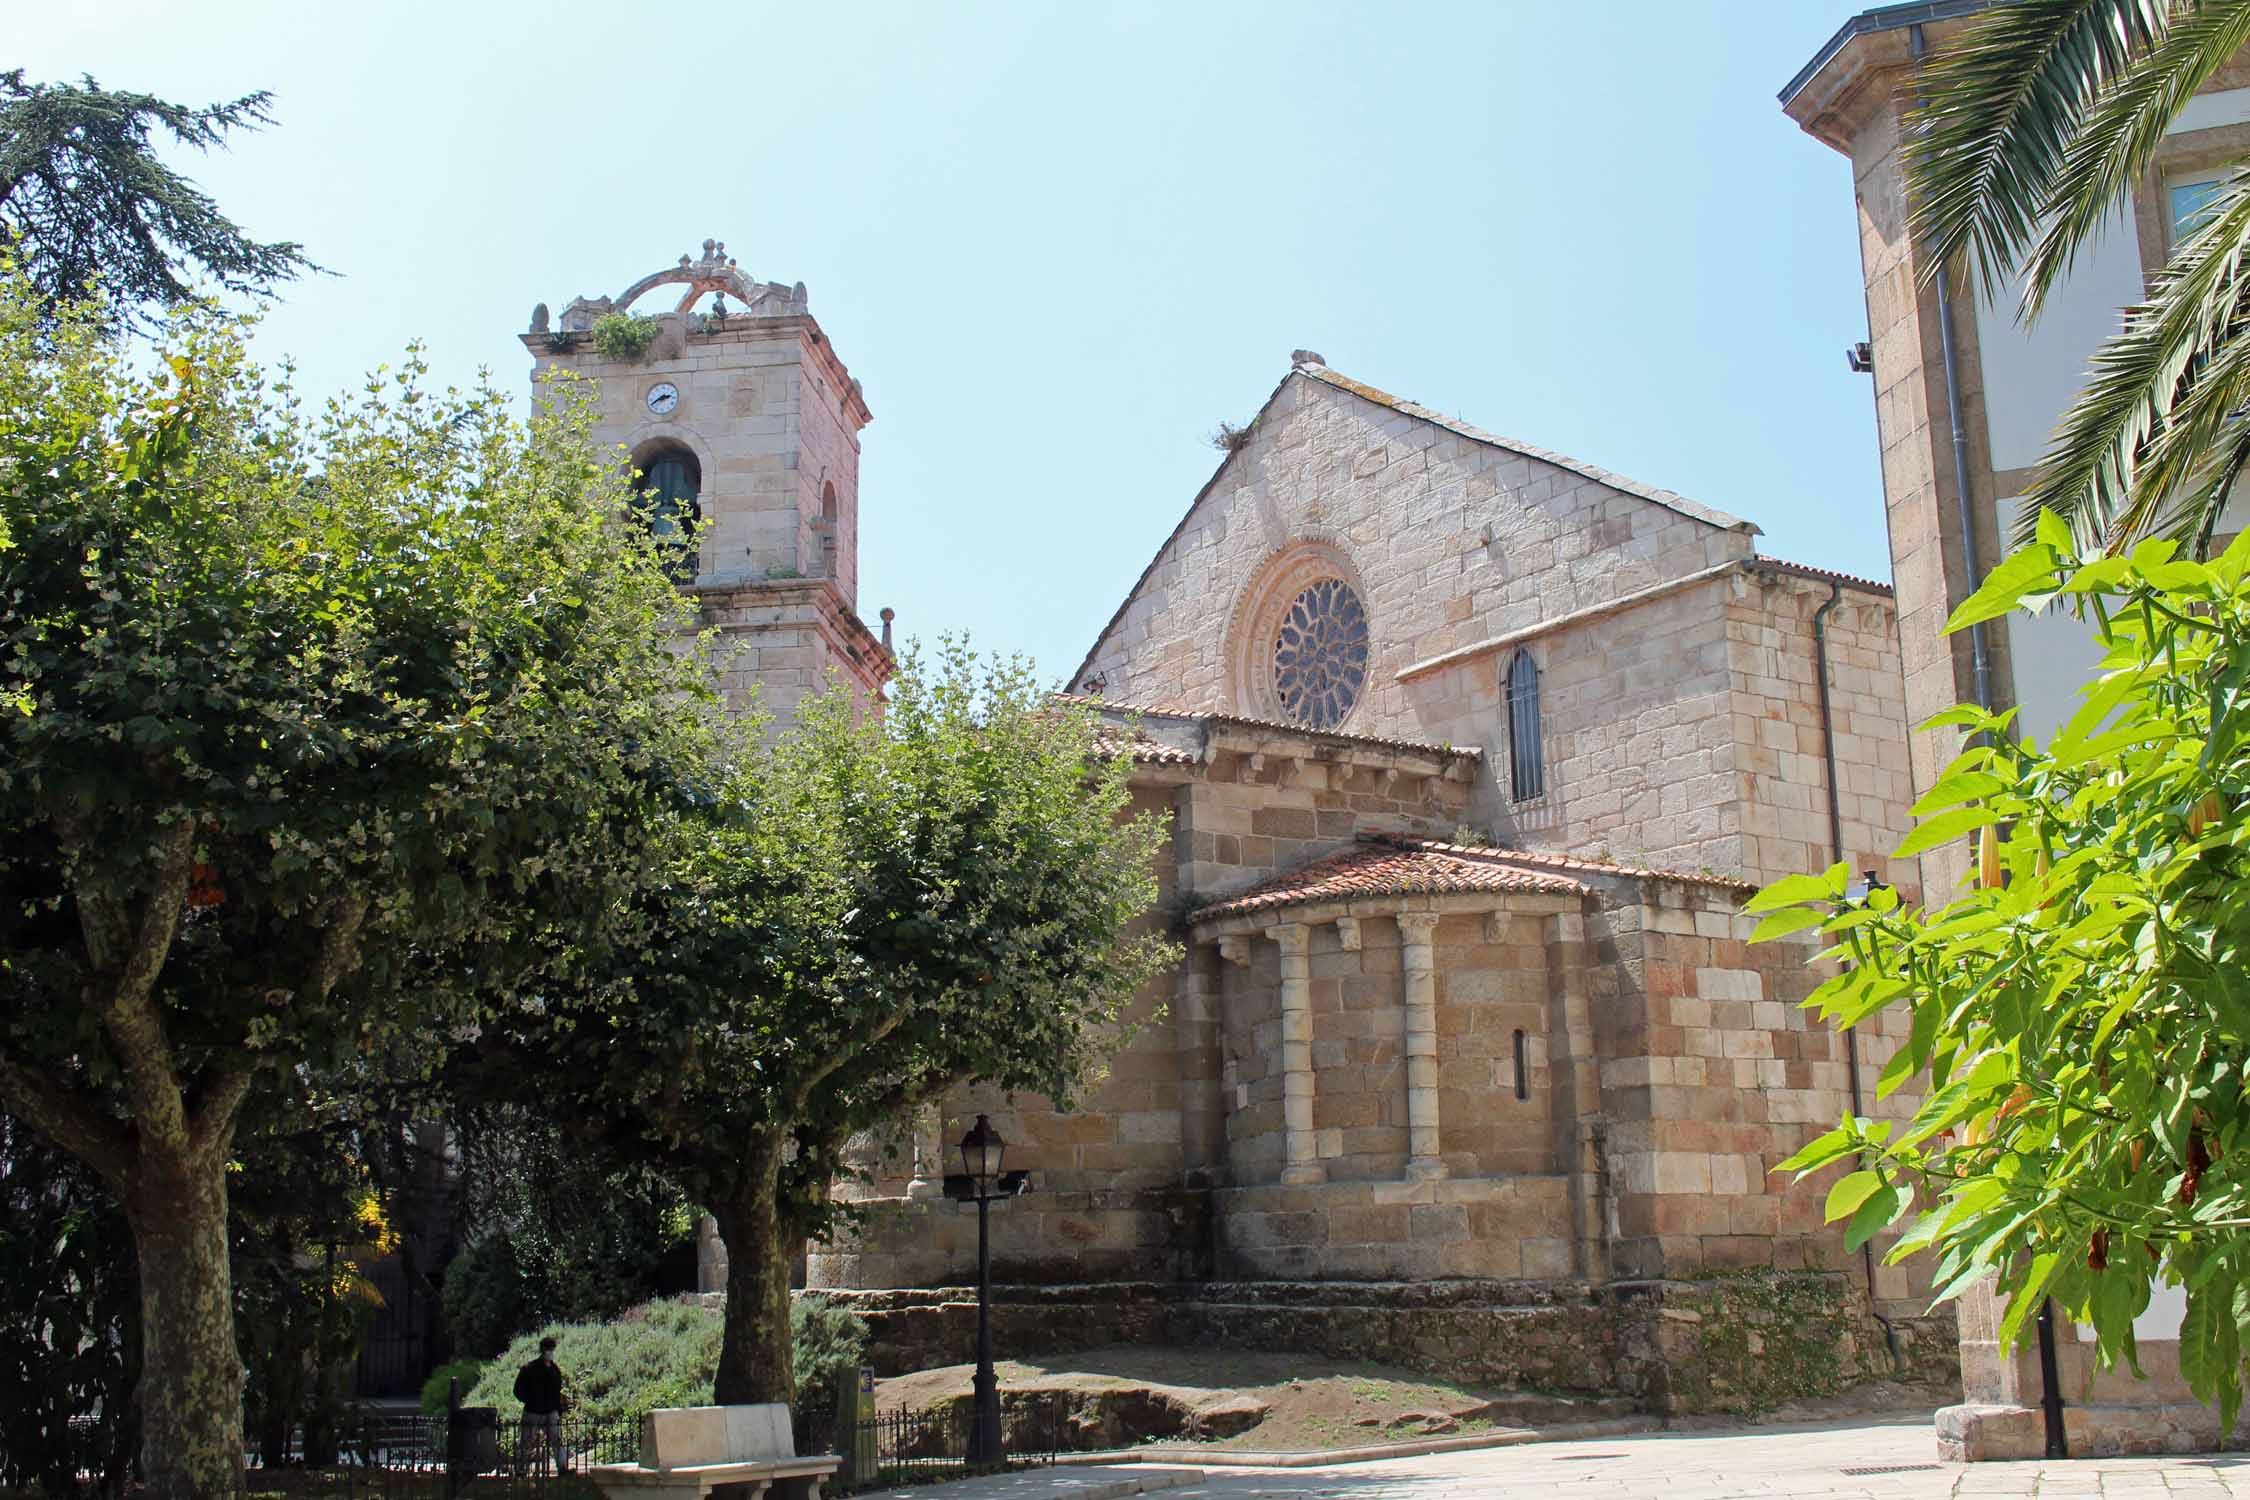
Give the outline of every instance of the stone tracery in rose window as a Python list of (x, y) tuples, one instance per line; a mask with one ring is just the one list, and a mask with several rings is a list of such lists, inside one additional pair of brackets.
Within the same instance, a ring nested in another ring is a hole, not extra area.
[(1354, 709), (1365, 683), (1369, 658), (1369, 632), (1366, 611), (1356, 591), (1341, 578), (1326, 578), (1307, 586), (1292, 600), (1276, 626), (1272, 647), (1273, 690), (1283, 713), (1293, 721), (1317, 729), (1335, 729)]

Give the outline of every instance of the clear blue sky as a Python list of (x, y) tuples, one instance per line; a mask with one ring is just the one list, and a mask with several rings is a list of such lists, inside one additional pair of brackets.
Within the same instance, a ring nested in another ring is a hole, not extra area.
[(809, 284), (812, 309), (865, 389), (876, 419), (863, 435), (861, 613), (891, 604), (909, 634), (966, 628), (981, 646), (1028, 652), (1054, 678), (1070, 671), (1217, 461), (1206, 434), (1253, 413), (1301, 346), (1357, 379), (1756, 520), (1773, 555), (1887, 578), (1869, 378), (1846, 372), (1842, 349), (1865, 332), (1849, 166), (1782, 115), (1775, 92), (1859, 4), (1812, 0), (1753, 3), (1196, 3), (687, 5), (29, 0), (11, 8), (0, 64), (199, 101), (270, 88), (279, 124), (188, 168), (253, 233), (297, 239), (339, 276), (297, 284), (260, 336), (267, 356), (293, 355), (308, 393), (338, 389), (420, 337), (441, 374), (524, 390), (529, 361), (515, 340), (535, 302), (610, 293), (716, 235), (754, 277)]

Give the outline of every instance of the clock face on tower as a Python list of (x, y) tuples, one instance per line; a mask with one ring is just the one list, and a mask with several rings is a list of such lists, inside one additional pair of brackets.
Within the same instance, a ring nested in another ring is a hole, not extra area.
[(660, 382), (649, 389), (645, 398), (647, 409), (652, 413), (660, 416), (669, 414), (678, 406), (679, 394), (676, 386), (669, 382)]

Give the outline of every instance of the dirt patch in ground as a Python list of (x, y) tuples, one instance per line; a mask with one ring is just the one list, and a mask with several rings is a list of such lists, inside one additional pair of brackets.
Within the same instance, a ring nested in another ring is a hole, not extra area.
[[(1629, 1415), (1633, 1406), (1624, 1400), (1550, 1397), (1466, 1386), (1375, 1363), (1343, 1362), (1302, 1354), (1135, 1346), (1099, 1349), (1039, 1360), (1005, 1360), (997, 1366), (1002, 1392), (1060, 1391), (1099, 1398), (1073, 1407), (1090, 1412), (1102, 1408), (1108, 1444), (1198, 1442), (1212, 1447), (1264, 1452), (1321, 1451), (1434, 1436), (1463, 1436), (1506, 1428), (1543, 1427)], [(923, 1409), (969, 1399), (973, 1365), (927, 1369), (877, 1383), (878, 1410)]]

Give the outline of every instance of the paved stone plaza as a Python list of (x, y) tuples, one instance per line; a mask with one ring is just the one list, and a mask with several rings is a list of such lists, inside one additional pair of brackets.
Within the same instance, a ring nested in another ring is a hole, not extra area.
[(1453, 1500), (1457, 1497), (1549, 1494), (1586, 1500), (1729, 1500), (1733, 1497), (1819, 1496), (1843, 1500), (1899, 1500), (1962, 1496), (2250, 1495), (2250, 1455), (1961, 1465), (1939, 1464), (1927, 1418), (1884, 1425), (1829, 1425), (1661, 1435), (1524, 1446), (1316, 1470), (1212, 1474), (1202, 1486), (1179, 1489), (1177, 1495), (1236, 1500), (1331, 1497), (1335, 1500)]
[[(1927, 1417), (1906, 1421), (1692, 1432), (1528, 1445), (1323, 1468), (1248, 1470), (1207, 1469), (1203, 1483), (1153, 1491), (1190, 1500), (1465, 1500), (1469, 1497), (1556, 1495), (1571, 1500), (1733, 1500), (1737, 1497), (1822, 1497), (1827, 1500), (1927, 1500), (1931, 1497), (2014, 1496), (2065, 1497), (2191, 1495), (2213, 1499), (2250, 1493), (2250, 1454), (1962, 1465), (1938, 1463)], [(916, 1489), (916, 1500), (1072, 1500), (1122, 1492), (1117, 1486), (1133, 1467), (1052, 1470)]]

